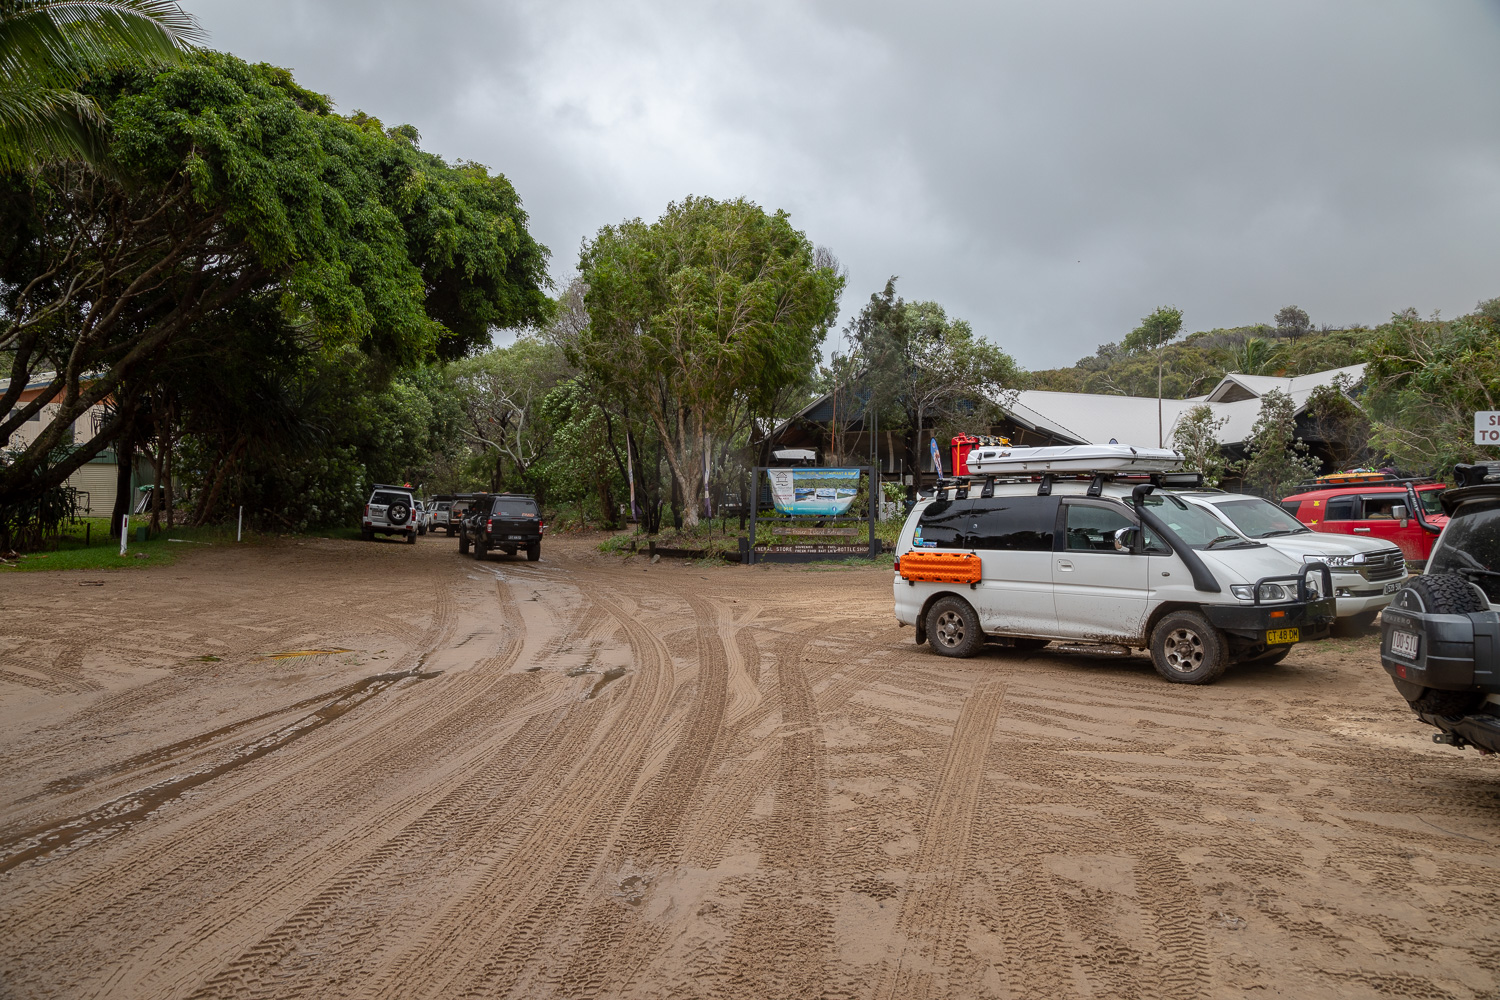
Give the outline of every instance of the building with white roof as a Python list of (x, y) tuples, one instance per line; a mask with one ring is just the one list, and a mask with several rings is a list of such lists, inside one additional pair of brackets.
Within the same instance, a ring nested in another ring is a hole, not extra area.
[[(1206, 405), (1225, 422), (1218, 432), (1219, 441), (1231, 455), (1242, 455), (1261, 410), (1261, 398), (1273, 388), (1289, 394), (1299, 418), (1303, 416), (1315, 390), (1341, 383), (1346, 393), (1354, 393), (1363, 380), (1365, 365), (1356, 365), (1299, 376), (1260, 376), (1229, 373), (1209, 393), (1189, 400), (1024, 389), (999, 403), (1005, 418), (1001, 423), (974, 432), (1004, 435), (1021, 445), (1105, 444), (1113, 442), (1146, 447), (1171, 446), (1177, 424), (1195, 407)], [(777, 426), (770, 437), (776, 448), (800, 447), (816, 449), (821, 460), (829, 460), (829, 423), (833, 412), (831, 396), (823, 396)], [(840, 406), (841, 455), (866, 457), (872, 452), (862, 413), (847, 414), (861, 405), (845, 397)], [(909, 477), (913, 471), (904, 467), (904, 448), (883, 431), (877, 444), (883, 472)], [(1299, 422), (1299, 433), (1317, 455), (1320, 443), (1305, 419)], [(930, 460), (925, 460), (918, 474), (931, 476)], [(923, 439), (934, 436), (935, 428), (927, 427), (922, 430)], [(946, 441), (939, 441), (940, 450), (947, 455)], [(925, 440), (918, 453), (927, 455)]]

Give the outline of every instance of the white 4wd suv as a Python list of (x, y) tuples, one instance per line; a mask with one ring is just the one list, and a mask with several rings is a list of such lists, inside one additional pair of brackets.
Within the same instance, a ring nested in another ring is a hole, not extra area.
[(1231, 662), (1275, 663), (1285, 656), (1293, 643), (1326, 637), (1336, 614), (1327, 567), (1304, 563), (1240, 534), (1207, 511), (1172, 494), (1156, 492), (1159, 479), (1118, 483), (1112, 474), (1058, 480), (1050, 474), (1019, 481), (977, 480), (948, 486), (914, 507), (897, 542), (894, 585), (895, 617), (944, 656), (974, 656), (988, 640), (1023, 649), (1037, 649), (1056, 639), (1149, 648), (1156, 670), (1170, 682), (1207, 683), (1219, 677)]
[(1253, 540), (1261, 541), (1299, 561), (1325, 563), (1331, 571), (1340, 626), (1353, 630), (1371, 626), (1378, 611), (1388, 605), (1408, 579), (1402, 550), (1384, 539), (1313, 531), (1275, 504), (1261, 497), (1213, 491), (1176, 491), (1178, 495), (1211, 511), (1225, 523)]
[(419, 516), (415, 499), (407, 487), (376, 484), (364, 509), (361, 536), (366, 540), (372, 540), (377, 535), (404, 535), (409, 544), (416, 544)]

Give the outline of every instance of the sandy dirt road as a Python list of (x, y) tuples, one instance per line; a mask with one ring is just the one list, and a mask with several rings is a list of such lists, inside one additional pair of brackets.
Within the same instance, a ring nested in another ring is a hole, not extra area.
[(1500, 764), (1431, 744), (1378, 668), (1370, 638), (1301, 647), (1280, 666), (1235, 672), (1208, 689), (1166, 685), (1140, 656), (1123, 662), (1054, 652), (947, 661), (916, 647), (891, 618), (888, 570), (698, 567), (599, 557), (588, 540), (550, 540), (542, 563), (460, 558), (452, 541), (432, 536), (415, 545), (312, 540), (244, 550), (201, 549), (172, 567), (126, 574), (33, 574), (0, 578), (0, 993), (4, 998), (913, 997), (1500, 997)]

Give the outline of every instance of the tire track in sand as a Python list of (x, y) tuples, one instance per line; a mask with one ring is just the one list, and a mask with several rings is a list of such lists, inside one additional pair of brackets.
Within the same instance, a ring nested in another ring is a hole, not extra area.
[(907, 1000), (950, 995), (946, 978), (952, 972), (967, 933), (966, 896), (969, 891), (972, 828), (985, 778), (984, 764), (1001, 710), (1009, 674), (984, 678), (961, 707), (940, 775), (929, 804), (917, 856), (902, 895), (895, 936), (901, 950), (895, 962), (884, 960), (873, 996), (883, 1000)]
[(714, 980), (711, 995), (727, 997), (755, 996), (796, 997), (819, 995), (826, 981), (828, 962), (833, 949), (832, 908), (824, 876), (827, 792), (822, 769), (823, 746), (819, 710), (801, 661), (811, 636), (805, 635), (779, 649), (776, 670), (782, 722), (771, 818), (760, 836), (762, 876), (753, 882)]
[(608, 698), (588, 703), (610, 720), (599, 739), (570, 760), (555, 762), (553, 796), (548, 802), (530, 804), (536, 819), (519, 837), (480, 862), (481, 875), (412, 933), (410, 944), (375, 977), (368, 990), (373, 996), (417, 990), (420, 996), (504, 995), (518, 988), (526, 996), (523, 973), (556, 924), (579, 904), (583, 888), (594, 879), (619, 823), (673, 692), (672, 661), (655, 633), (609, 597), (582, 586), (583, 592), (617, 623), (628, 639), (635, 668)]

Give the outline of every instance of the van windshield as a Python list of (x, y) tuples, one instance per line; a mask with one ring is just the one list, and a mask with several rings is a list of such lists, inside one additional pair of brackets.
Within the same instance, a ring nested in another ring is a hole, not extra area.
[(1211, 513), (1171, 495), (1153, 494), (1144, 497), (1144, 506), (1150, 509), (1167, 524), (1184, 543), (1195, 549), (1224, 549), (1257, 545), (1225, 524)]

